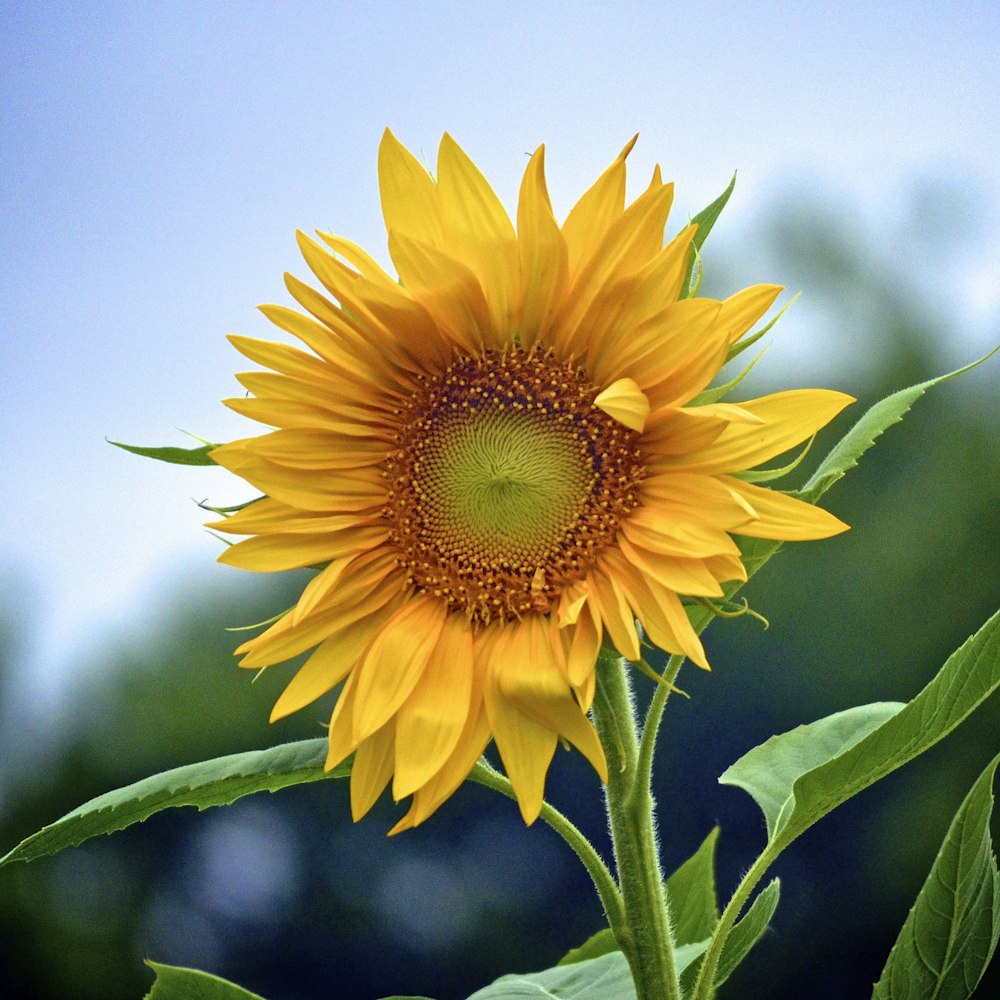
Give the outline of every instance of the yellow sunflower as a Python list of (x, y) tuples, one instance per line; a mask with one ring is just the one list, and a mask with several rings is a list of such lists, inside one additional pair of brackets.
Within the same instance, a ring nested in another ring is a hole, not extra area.
[(329, 725), (329, 769), (355, 752), (350, 794), (355, 819), (367, 812), (391, 780), (394, 799), (413, 798), (396, 831), (419, 824), (456, 790), (492, 737), (528, 823), (540, 813), (547, 770), (560, 738), (576, 746), (605, 778), (605, 756), (589, 718), (598, 652), (605, 641), (630, 660), (640, 658), (639, 622), (652, 643), (707, 668), (705, 653), (678, 595), (718, 598), (724, 582), (747, 578), (732, 534), (778, 539), (817, 539), (847, 527), (823, 510), (733, 476), (806, 441), (852, 399), (827, 389), (788, 391), (738, 404), (691, 405), (724, 364), (730, 347), (771, 307), (779, 287), (753, 286), (725, 300), (680, 297), (695, 225), (663, 244), (673, 190), (656, 168), (647, 190), (625, 206), (626, 147), (559, 225), (546, 190), (543, 147), (531, 157), (520, 188), (515, 227), (487, 181), (450, 135), (441, 140), (436, 181), (388, 130), (378, 150), (381, 199), (397, 280), (349, 240), (320, 232), (321, 245), (300, 233), (299, 246), (327, 296), (288, 276), (287, 287), (306, 313), (269, 305), (262, 312), (310, 350), (234, 335), (236, 349), (268, 370), (238, 376), (250, 396), (226, 401), (236, 411), (275, 429), (219, 447), (211, 457), (264, 492), (264, 497), (211, 527), (249, 537), (224, 551), (221, 562), (261, 572), (321, 566), (293, 609), (239, 649), (244, 667), (262, 668), (313, 650), (275, 704), (271, 719), (283, 717), (342, 685)]

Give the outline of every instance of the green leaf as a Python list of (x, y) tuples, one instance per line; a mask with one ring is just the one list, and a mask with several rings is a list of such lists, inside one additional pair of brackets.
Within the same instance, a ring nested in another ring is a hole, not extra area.
[(695, 943), (710, 937), (714, 930), (719, 916), (718, 912), (715, 879), (715, 847), (719, 832), (717, 825), (705, 839), (696, 852), (669, 877), (666, 883), (666, 891), (674, 939), (680, 945)]
[(201, 810), (209, 807), (229, 804), (241, 797), (261, 791), (274, 791), (288, 786), (330, 778), (341, 778), (350, 775), (350, 759), (328, 773), (323, 770), (327, 749), (327, 739), (320, 738), (290, 743), (268, 749), (226, 756), (170, 770), (96, 797), (29, 837), (0, 860), (0, 866), (16, 861), (30, 861), (79, 844), (95, 836), (115, 832), (142, 821), (164, 809), (183, 806), (194, 806)]
[(990, 833), (990, 823), (994, 802), (992, 788), (1000, 754), (982, 772), (954, 818), (929, 875), (901, 931), (872, 995), (873, 1000), (965, 1000), (973, 994), (995, 951), (1000, 933), (1000, 881)]
[(726, 770), (719, 779), (720, 783), (742, 788), (752, 796), (765, 814), (769, 840), (774, 837), (781, 817), (788, 818), (788, 807), (796, 780), (801, 776), (846, 751), (905, 707), (900, 703), (875, 703), (846, 710), (771, 738), (746, 754)]
[(694, 216), (690, 222), (698, 224), (698, 228), (693, 238), (686, 270), (682, 286), (681, 298), (687, 298), (691, 293), (693, 271), (698, 254), (700, 250), (726, 205), (734, 189), (736, 178), (735, 173), (724, 192), (708, 206)]
[(605, 955), (620, 950), (618, 944), (610, 927), (606, 927), (592, 935), (581, 945), (572, 949), (558, 962), (557, 966), (569, 965)]
[(780, 892), (780, 881), (774, 878), (753, 901), (746, 914), (731, 930), (725, 942), (716, 971), (714, 983), (718, 986), (725, 982), (742, 962), (767, 929), (778, 903)]
[(160, 964), (147, 960), (146, 964), (156, 972), (156, 979), (150, 991), (145, 1000), (264, 1000), (260, 996), (213, 975), (193, 969)]
[(621, 952), (617, 951), (603, 956), (533, 974), (504, 976), (470, 996), (468, 1000), (570, 1000), (635, 1000), (636, 992), (627, 960)]
[(985, 356), (957, 370), (894, 393), (871, 407), (831, 451), (799, 492), (798, 497), (813, 503), (849, 470), (857, 465), (860, 458), (889, 427), (899, 422), (912, 406), (928, 389), (977, 367), (999, 351), (998, 347)]
[[(801, 728), (773, 738), (740, 759), (719, 778), (723, 784), (736, 784), (749, 792), (763, 809), (769, 830), (768, 857), (772, 857), (832, 809), (939, 742), (1000, 686), (1000, 611), (950, 657), (938, 674), (915, 698), (901, 709), (894, 705), (865, 706), (833, 716), (804, 728), (815, 736), (817, 748), (811, 750)], [(774, 771), (773, 778), (764, 773), (765, 764)], [(884, 721), (874, 727), (881, 712)]]
[(197, 448), (187, 449), (176, 447), (150, 447), (130, 445), (108, 439), (108, 443), (134, 454), (168, 463), (195, 466), (215, 466), (215, 462), (209, 457), (209, 453), (220, 445), (212, 443), (207, 443)]

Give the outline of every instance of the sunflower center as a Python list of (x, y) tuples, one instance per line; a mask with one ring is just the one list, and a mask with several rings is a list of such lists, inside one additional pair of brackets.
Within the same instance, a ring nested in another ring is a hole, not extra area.
[(440, 375), (425, 378), (401, 416), (395, 447), (387, 462), (388, 498), (384, 512), (410, 581), (422, 592), (433, 593), (480, 624), (548, 611), (565, 584), (584, 576), (603, 549), (614, 541), (622, 517), (638, 503), (637, 486), (643, 475), (635, 434), (593, 405), (598, 391), (579, 370), (555, 360), (550, 353), (516, 350), (456, 360)]

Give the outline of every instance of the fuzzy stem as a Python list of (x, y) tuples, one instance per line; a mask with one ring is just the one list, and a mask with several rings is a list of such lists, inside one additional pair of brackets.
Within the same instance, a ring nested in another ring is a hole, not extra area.
[[(610, 827), (624, 907), (624, 927), (614, 929), (616, 940), (629, 961), (638, 1000), (679, 1000), (681, 993), (675, 963), (662, 873), (655, 833), (648, 764), (641, 751), (625, 659), (603, 650), (598, 663), (598, 688), (593, 710), (595, 724), (609, 761), (609, 779), (605, 791)], [(645, 752), (651, 757), (651, 744)]]

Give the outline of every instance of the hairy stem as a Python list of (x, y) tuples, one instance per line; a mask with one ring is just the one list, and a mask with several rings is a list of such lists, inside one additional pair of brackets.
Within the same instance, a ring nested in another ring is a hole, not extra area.
[(593, 709), (596, 728), (608, 757), (609, 777), (605, 793), (620, 888), (624, 906), (624, 926), (612, 927), (618, 942), (630, 964), (638, 1000), (677, 1000), (681, 998), (655, 830), (648, 761), (644, 759), (638, 736), (626, 662), (616, 654), (602, 651), (598, 666), (598, 690)]

